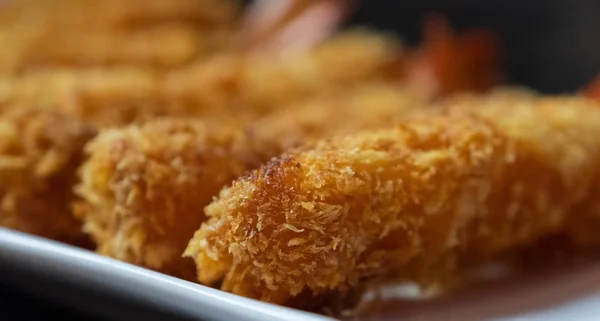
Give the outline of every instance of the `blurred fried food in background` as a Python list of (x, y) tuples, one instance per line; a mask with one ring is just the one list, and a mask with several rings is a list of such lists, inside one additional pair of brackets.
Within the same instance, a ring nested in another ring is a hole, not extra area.
[(11, 45), (4, 47), (0, 56), (0, 72), (13, 73), (35, 68), (53, 66), (77, 66), (137, 65), (156, 68), (166, 68), (181, 65), (200, 55), (213, 53), (227, 44), (241, 12), (235, 2), (227, 0), (125, 0), (66, 0), (60, 1), (38, 0), (15, 0), (3, 2), (0, 12), (0, 41)]
[(16, 108), (3, 111), (0, 116), (0, 225), (45, 237), (78, 244), (84, 239), (78, 223), (71, 214), (70, 207), (75, 198), (71, 188), (77, 180), (76, 172), (83, 160), (83, 146), (94, 134), (94, 130), (76, 118), (49, 110)]

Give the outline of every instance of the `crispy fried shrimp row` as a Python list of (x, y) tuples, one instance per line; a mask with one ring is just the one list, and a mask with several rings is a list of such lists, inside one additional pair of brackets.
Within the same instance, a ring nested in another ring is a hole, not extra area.
[(207, 285), (222, 281), (222, 289), (246, 296), (277, 303), (289, 303), (292, 297), (307, 291), (318, 294), (333, 290), (344, 292), (375, 276), (416, 280), (427, 284), (452, 271), (462, 260), (479, 259), (526, 244), (565, 229), (565, 220), (571, 215), (585, 215), (572, 210), (575, 205), (591, 197), (591, 178), (597, 173), (600, 162), (600, 109), (583, 99), (559, 97), (534, 99), (523, 103), (498, 106), (479, 98), (479, 104), (452, 102), (446, 115), (418, 117), (393, 129), (364, 132), (324, 141), (313, 147), (299, 149), (277, 158), (239, 179), (205, 209), (209, 219), (196, 233), (184, 255), (194, 258), (198, 269), (198, 279)]
[(71, 216), (70, 203), (75, 199), (71, 189), (76, 179), (76, 170), (82, 161), (82, 147), (92, 137), (93, 131), (75, 118), (66, 116), (50, 111), (35, 109), (14, 109), (0, 113), (0, 226), (6, 227), (41, 236), (69, 242), (79, 241), (81, 234), (80, 224)]
[(228, 45), (240, 13), (238, 6), (233, 1), (211, 0), (152, 0), (148, 1), (92, 0), (59, 1), (15, 0), (3, 5), (0, 15), (0, 40), (12, 44), (0, 53), (0, 72), (5, 73), (19, 72), (41, 67), (56, 66), (75, 66), (136, 65), (155, 68), (167, 68), (180, 65), (195, 57), (202, 56)]
[(205, 40), (211, 39), (207, 36), (202, 36), (193, 26), (183, 25), (169, 25), (130, 31), (103, 30), (69, 31), (63, 32), (60, 38), (45, 37), (37, 41), (29, 54), (23, 58), (29, 64), (37, 66), (49, 65), (85, 67), (85, 66), (104, 65), (108, 66), (122, 64), (148, 66), (154, 66), (166, 68), (183, 64), (204, 52), (214, 49), (212, 44)]
[(236, 1), (226, 0), (80, 0), (63, 0), (59, 2), (52, 0), (17, 0), (2, 4), (0, 15), (0, 24), (9, 24), (21, 21), (26, 22), (36, 22), (28, 19), (37, 18), (50, 29), (69, 27), (108, 28), (140, 27), (177, 21), (186, 22), (208, 27), (217, 27), (233, 23), (240, 13)]
[(254, 160), (249, 157), (246, 145), (235, 145), (242, 141), (236, 136), (240, 132), (229, 128), (210, 126), (211, 122), (190, 121), (173, 119), (158, 119), (142, 125), (102, 131), (86, 148), (89, 158), (80, 171), (81, 181), (75, 191), (85, 201), (75, 205), (76, 215), (84, 221), (84, 232), (89, 233), (97, 244), (99, 253), (188, 279), (192, 278), (194, 269), (192, 262), (183, 260), (181, 254), (194, 231), (205, 218), (202, 210), (220, 188), (245, 171)]
[(14, 77), (0, 77), (0, 103), (11, 107), (15, 105), (31, 105), (42, 108), (64, 111), (88, 120), (97, 125), (113, 125), (131, 121), (133, 110), (138, 109), (140, 113), (153, 107), (160, 101), (160, 80), (159, 75), (148, 70), (132, 68), (105, 68), (83, 70), (61, 69), (41, 70)]
[(427, 106), (430, 99), (428, 95), (413, 89), (386, 82), (371, 82), (362, 85), (350, 91), (334, 91), (300, 103), (296, 103), (269, 114), (250, 123), (246, 127), (245, 132), (250, 138), (248, 143), (252, 145), (255, 152), (266, 160), (287, 150), (311, 141), (345, 133), (351, 133), (358, 130), (378, 128), (394, 124), (414, 113), (423, 113), (435, 110)]
[(69, 113), (85, 120), (96, 126), (102, 127), (106, 126), (123, 125), (136, 121), (141, 121), (161, 115), (184, 115), (202, 113), (202, 111), (191, 106), (179, 104), (175, 97), (171, 97), (162, 90), (162, 83), (160, 74), (150, 70), (135, 68), (92, 68), (82, 70), (60, 69), (41, 70), (14, 77), (0, 77), (0, 104), (7, 107), (33, 105), (37, 107)]
[(268, 56), (253, 54), (241, 54), (235, 53), (218, 56), (213, 59), (202, 60), (190, 67), (175, 71), (167, 76), (164, 89), (172, 95), (190, 101), (199, 106), (240, 106), (262, 113), (267, 113), (289, 104), (336, 90), (342, 90), (359, 86), (368, 81), (380, 81), (403, 82), (403, 72), (402, 63), (405, 52), (401, 45), (394, 38), (365, 30), (358, 29), (341, 33), (307, 51), (292, 55), (276, 55)]
[[(81, 172), (82, 181), (77, 190), (85, 202), (79, 205), (79, 214), (85, 223), (85, 228), (99, 245), (99, 252), (127, 261), (179, 275), (175, 269), (187, 262), (187, 277), (194, 278), (193, 261), (184, 262), (181, 255), (194, 232), (205, 219), (203, 209), (224, 185), (228, 184), (248, 169), (252, 169), (288, 148), (297, 146), (312, 139), (327, 137), (336, 133), (380, 126), (420, 109), (418, 102), (420, 97), (392, 86), (375, 85), (347, 95), (316, 99), (312, 102), (284, 109), (265, 118), (254, 121), (239, 120), (219, 123), (210, 121), (162, 119), (148, 122), (144, 125), (105, 131), (88, 146), (89, 158)], [(335, 100), (337, 104), (327, 104)]]
[[(126, 125), (135, 122), (142, 122), (160, 116), (203, 116), (230, 113), (223, 105), (208, 103), (201, 106), (185, 99), (184, 94), (165, 91), (163, 74), (148, 69), (119, 67), (121, 68), (56, 69), (32, 71), (18, 76), (0, 77), (0, 106), (11, 108), (15, 106), (34, 106), (68, 113), (81, 118), (93, 125), (100, 127)], [(189, 85), (187, 94), (195, 93), (195, 88)], [(205, 96), (206, 101), (211, 101)]]
[[(99, 127), (127, 124), (150, 119), (160, 115), (179, 116), (201, 116), (230, 113), (263, 114), (284, 109), (297, 103), (333, 92), (361, 86), (366, 82), (387, 81), (390, 68), (402, 54), (400, 49), (389, 38), (364, 32), (351, 32), (340, 36), (308, 53), (293, 57), (281, 58), (275, 62), (270, 59), (249, 55), (227, 55), (203, 61), (193, 67), (174, 70), (165, 74), (147, 68), (127, 67), (72, 69), (56, 68), (31, 71), (22, 75), (0, 77), (0, 105), (32, 105), (60, 110), (79, 116)], [(341, 52), (350, 52), (341, 58)], [(391, 87), (396, 82), (388, 82)]]

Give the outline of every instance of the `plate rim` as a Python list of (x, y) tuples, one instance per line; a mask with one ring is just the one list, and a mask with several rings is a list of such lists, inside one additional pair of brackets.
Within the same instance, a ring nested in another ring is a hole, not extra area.
[(51, 276), (73, 278), (104, 290), (126, 295), (147, 304), (155, 304), (160, 302), (162, 307), (192, 318), (207, 318), (221, 320), (237, 320), (260, 321), (266, 320), (283, 321), (299, 320), (316, 321), (331, 321), (335, 319), (321, 315), (267, 303), (229, 293), (199, 284), (187, 281), (104, 256), (88, 250), (21, 232), (0, 227), (0, 262), (7, 261), (20, 266), (31, 266), (33, 261), (36, 268)]

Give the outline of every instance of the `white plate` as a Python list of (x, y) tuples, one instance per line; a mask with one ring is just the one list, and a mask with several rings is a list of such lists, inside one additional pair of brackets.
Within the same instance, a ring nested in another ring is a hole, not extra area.
[(27, 269), (26, 273), (41, 273), (54, 280), (68, 280), (82, 284), (89, 289), (100, 290), (131, 298), (149, 305), (157, 305), (191, 319), (232, 321), (233, 320), (262, 321), (270, 320), (277, 321), (306, 320), (311, 321), (329, 321), (333, 319), (318, 315), (265, 303), (241, 297), (158, 273), (98, 255), (88, 251), (6, 229), (0, 227), (0, 265), (10, 264), (22, 270)]
[[(334, 319), (319, 315), (269, 304), (241, 297), (158, 273), (105, 257), (74, 247), (6, 229), (0, 227), (0, 274), (7, 265), (17, 269), (27, 277), (37, 275), (60, 284), (80, 284), (84, 292), (100, 291), (122, 298), (131, 298), (143, 305), (157, 307), (174, 313), (186, 319), (199, 320), (289, 321), (294, 320), (319, 321), (330, 321)], [(406, 308), (405, 313), (364, 318), (370, 320), (493, 320), (500, 321), (517, 320), (521, 321), (600, 320), (600, 264), (596, 263), (568, 272), (537, 277), (530, 277), (507, 284), (494, 285), (482, 291), (457, 295), (449, 300), (415, 304), (418, 308)], [(82, 299), (71, 304), (92, 306), (103, 303), (93, 299), (85, 299), (85, 292)], [(61, 292), (52, 288), (54, 294)], [(98, 306), (96, 310), (107, 309)]]

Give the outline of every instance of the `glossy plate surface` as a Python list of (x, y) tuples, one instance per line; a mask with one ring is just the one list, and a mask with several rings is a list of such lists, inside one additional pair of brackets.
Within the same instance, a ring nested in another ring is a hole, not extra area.
[[(330, 321), (334, 319), (318, 315), (273, 305), (241, 297), (158, 273), (98, 255), (89, 251), (9, 230), (0, 228), (0, 281), (52, 298), (55, 303), (87, 310), (114, 319), (140, 319), (144, 315), (143, 320), (162, 320), (167, 317), (151, 310), (143, 311), (145, 307), (168, 312), (171, 320), (204, 320), (227, 321), (234, 320), (257, 321), (269, 320), (278, 321), (302, 320), (311, 321)], [(357, 320), (517, 320), (521, 321), (600, 320), (600, 263), (596, 262), (573, 270), (547, 273), (493, 285), (431, 302), (415, 301), (389, 305), (386, 310)], [(116, 311), (123, 312), (117, 316)]]
[(195, 320), (220, 320), (227, 321), (236, 320), (259, 321), (271, 320), (276, 321), (304, 320), (309, 321), (326, 321), (331, 319), (318, 315), (268, 304), (234, 295), (158, 273), (98, 255), (92, 252), (32, 236), (0, 228), (0, 264), (4, 269), (9, 264), (24, 273), (36, 274), (53, 280), (58, 283), (64, 282), (80, 284), (84, 290), (100, 291), (112, 295), (132, 299), (139, 303), (157, 306), (164, 310), (174, 312), (183, 318)]

